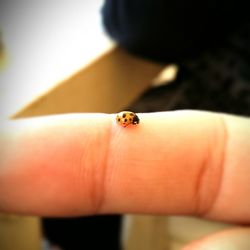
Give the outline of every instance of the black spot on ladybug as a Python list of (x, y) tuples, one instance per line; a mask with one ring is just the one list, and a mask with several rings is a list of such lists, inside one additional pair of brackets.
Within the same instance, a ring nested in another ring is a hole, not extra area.
[(134, 113), (130, 113), (130, 116), (134, 116)]
[(124, 119), (126, 116), (125, 112), (122, 116)]
[(129, 117), (129, 121), (132, 121), (131, 117), (130, 119)]
[(121, 119), (119, 117), (118, 119), (119, 123)]
[(125, 117), (124, 121), (127, 122), (127, 119)]

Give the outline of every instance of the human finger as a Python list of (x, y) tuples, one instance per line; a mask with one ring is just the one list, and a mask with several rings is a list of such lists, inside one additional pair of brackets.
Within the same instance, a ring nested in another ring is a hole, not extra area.
[(222, 220), (242, 222), (250, 221), (250, 202), (248, 196), (250, 189), (248, 182), (250, 175), (249, 162), (250, 142), (249, 119), (246, 118), (207, 112), (179, 111), (143, 114), (139, 114), (141, 122), (138, 126), (120, 127), (115, 123), (114, 115), (100, 114), (71, 115), (31, 119), (14, 122), (6, 128), (8, 132), (3, 133), (2, 145), (3, 149), (0, 177), (0, 207), (2, 211), (46, 215), (78, 215), (98, 213), (138, 213), (199, 215)]

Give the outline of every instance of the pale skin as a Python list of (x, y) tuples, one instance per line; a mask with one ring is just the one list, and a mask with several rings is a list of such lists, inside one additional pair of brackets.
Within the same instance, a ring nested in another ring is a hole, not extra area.
[(212, 236), (190, 245), (185, 249), (202, 249), (209, 244), (218, 244), (218, 238), (234, 239), (238, 235), (243, 243), (246, 240), (250, 247), (250, 230), (247, 226), (250, 222), (250, 118), (200, 111), (175, 111), (144, 114), (138, 114), (140, 121), (139, 125), (133, 125), (123, 128), (115, 123), (115, 115), (101, 114), (83, 114), (51, 116), (6, 122), (1, 128), (0, 153), (0, 212), (45, 216), (67, 216), (116, 213), (160, 214), (169, 215), (175, 214), (196, 216), (243, 225), (238, 229)]

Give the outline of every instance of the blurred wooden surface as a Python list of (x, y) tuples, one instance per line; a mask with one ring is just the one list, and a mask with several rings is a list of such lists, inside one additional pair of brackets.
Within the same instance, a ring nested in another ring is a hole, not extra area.
[(232, 225), (223, 223), (215, 222), (203, 219), (193, 217), (177, 216), (155, 216), (151, 215), (147, 216), (133, 215), (127, 215), (124, 219), (124, 235), (123, 240), (124, 250), (181, 250), (185, 245), (191, 241), (197, 240), (209, 234), (225, 229), (232, 227)]
[(15, 118), (63, 113), (82, 112), (101, 112), (110, 113), (119, 111), (128, 105), (137, 98), (144, 91), (149, 87), (153, 80), (164, 67), (163, 65), (153, 63), (130, 55), (120, 48), (114, 47), (105, 54), (89, 65), (56, 86), (48, 92), (44, 94), (26, 107), (14, 115)]
[(39, 219), (35, 217), (22, 216), (8, 215), (0, 214), (0, 250), (41, 250), (41, 233)]

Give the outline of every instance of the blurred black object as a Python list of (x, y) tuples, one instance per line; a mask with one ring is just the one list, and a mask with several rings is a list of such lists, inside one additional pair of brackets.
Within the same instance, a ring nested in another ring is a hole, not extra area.
[(191, 109), (213, 111), (246, 116), (250, 116), (250, 21), (248, 21), (229, 37), (224, 44), (224, 47), (220, 47), (209, 52), (204, 51), (200, 56), (183, 62), (179, 64), (179, 70), (176, 79), (171, 83), (157, 88), (153, 88), (149, 90), (127, 109), (137, 112), (145, 112), (162, 111), (184, 109)]
[(107, 216), (90, 216), (75, 218), (43, 218), (43, 224), (44, 234), (51, 244), (56, 245), (60, 247), (64, 250), (78, 250), (87, 249), (96, 250), (103, 249), (116, 250), (120, 249), (120, 232), (121, 216), (115, 215), (109, 215)]
[(246, 0), (230, 0), (226, 1), (218, 0), (209, 0), (205, 1), (193, 0), (129, 0), (106, 0), (102, 10), (104, 27), (109, 35), (121, 46), (136, 54), (149, 59), (163, 62), (180, 63), (184, 60), (188, 59), (192, 59), (205, 51), (222, 46), (230, 35), (249, 19), (249, 13)]
[(188, 1), (182, 0), (171, 1), (163, 0), (106, 0), (102, 10), (104, 26), (108, 34), (121, 46), (130, 52), (142, 57), (164, 63), (176, 63), (179, 67), (178, 75), (174, 82), (169, 85), (149, 90), (128, 108), (136, 112), (145, 112), (184, 109), (197, 109), (215, 111), (244, 115), (250, 115), (250, 16), (248, 12), (247, 3), (243, 0), (232, 0), (226, 1), (216, 0), (204, 1), (192, 0)]

